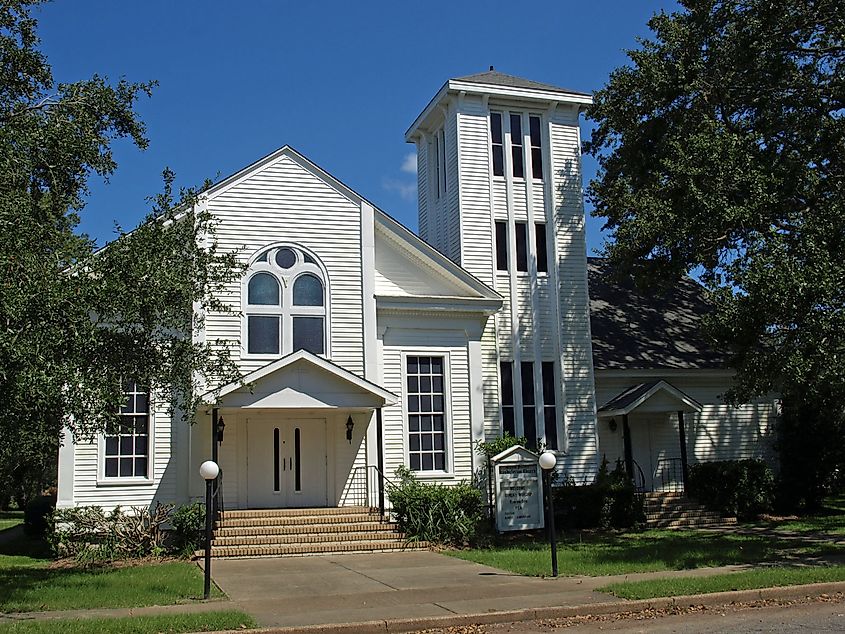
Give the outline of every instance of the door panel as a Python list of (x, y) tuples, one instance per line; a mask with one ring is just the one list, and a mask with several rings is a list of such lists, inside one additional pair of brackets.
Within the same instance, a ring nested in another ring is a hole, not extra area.
[(248, 443), (247, 469), (248, 475), (248, 506), (252, 508), (272, 508), (322, 506), (327, 505), (326, 448), (326, 425), (324, 419), (287, 420), (251, 419), (247, 425)]

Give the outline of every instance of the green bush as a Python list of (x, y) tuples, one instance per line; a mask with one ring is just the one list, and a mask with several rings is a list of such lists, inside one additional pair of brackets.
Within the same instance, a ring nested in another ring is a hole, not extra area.
[(599, 528), (604, 530), (630, 528), (644, 521), (642, 498), (636, 494), (633, 484), (625, 471), (623, 464), (619, 460), (611, 472), (605, 457), (602, 462), (594, 482), (590, 484), (577, 485), (572, 478), (566, 479), (564, 483), (553, 488), (556, 525), (561, 528), (574, 529)]
[(441, 544), (465, 545), (472, 542), (476, 536), (484, 516), (484, 508), (481, 494), (478, 489), (464, 482), (454, 486), (447, 486), (440, 484), (428, 484), (419, 482), (413, 472), (405, 467), (400, 467), (395, 471), (399, 484), (389, 489), (388, 496), (399, 527), (409, 539)]
[(751, 519), (772, 510), (775, 493), (775, 480), (771, 469), (764, 461), (755, 459), (709, 462), (690, 465), (688, 487), (689, 494), (713, 511), (743, 519)]
[(50, 523), (49, 519), (55, 508), (56, 502), (56, 494), (45, 494), (31, 499), (26, 505), (24, 511), (24, 532), (28, 535), (34, 537), (40, 537), (47, 533)]
[(173, 528), (174, 548), (179, 554), (190, 554), (204, 545), (205, 538), (204, 534), (205, 526), (205, 504), (198, 502), (181, 506), (172, 514), (171, 523)]

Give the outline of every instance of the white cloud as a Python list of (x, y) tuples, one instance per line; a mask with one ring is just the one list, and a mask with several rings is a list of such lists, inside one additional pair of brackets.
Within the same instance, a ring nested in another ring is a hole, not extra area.
[(400, 168), (402, 172), (413, 174), (417, 174), (417, 157), (416, 153), (409, 153), (405, 158)]
[(413, 200), (416, 196), (417, 188), (416, 183), (403, 181), (394, 179), (385, 178), (382, 183), (383, 188), (388, 191), (397, 192), (404, 200)]

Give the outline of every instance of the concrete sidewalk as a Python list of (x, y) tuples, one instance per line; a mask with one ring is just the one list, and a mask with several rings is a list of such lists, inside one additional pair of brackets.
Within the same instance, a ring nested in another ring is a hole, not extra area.
[(479, 614), (533, 608), (577, 606), (620, 601), (615, 597), (597, 592), (596, 588), (618, 580), (673, 576), (694, 576), (741, 570), (742, 565), (684, 571), (635, 574), (612, 577), (564, 577), (557, 579), (530, 578), (432, 552), (431, 551), (316, 556), (297, 558), (215, 560), (212, 568), (215, 581), (234, 603), (253, 616), (262, 626), (269, 627), (348, 623), (367, 621)]

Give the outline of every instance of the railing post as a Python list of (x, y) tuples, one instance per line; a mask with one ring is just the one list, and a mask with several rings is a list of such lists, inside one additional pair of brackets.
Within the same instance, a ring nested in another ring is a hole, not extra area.
[(382, 407), (376, 408), (377, 442), (378, 484), (379, 512), (383, 519), (385, 515), (385, 499), (383, 446), (383, 436)]

